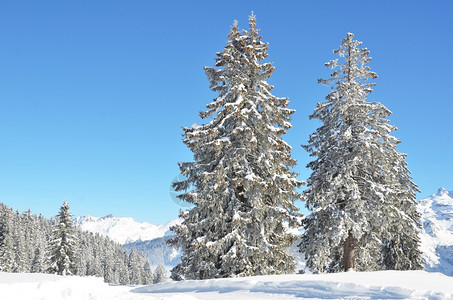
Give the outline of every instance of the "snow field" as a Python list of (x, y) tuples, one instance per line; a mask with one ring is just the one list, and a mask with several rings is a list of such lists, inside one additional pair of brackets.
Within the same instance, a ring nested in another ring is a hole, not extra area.
[[(199, 299), (213, 299), (205, 296), (212, 296), (212, 292), (219, 293), (216, 299), (230, 299), (231, 294), (240, 297), (234, 299), (291, 299), (295, 298), (318, 299), (442, 299), (453, 299), (453, 277), (449, 277), (439, 273), (430, 273), (423, 271), (382, 271), (378, 272), (352, 272), (316, 275), (314, 274), (292, 275), (259, 276), (244, 278), (238, 278), (194, 281), (172, 282), (138, 288), (132, 291), (138, 293), (155, 293), (160, 296), (167, 294), (180, 293), (188, 293), (195, 296)], [(211, 295), (202, 295), (207, 292)]]
[(423, 271), (381, 271), (379, 272), (352, 272), (317, 275), (313, 274), (258, 276), (252, 277), (173, 282), (138, 287), (130, 286), (116, 286), (105, 284), (100, 278), (90, 277), (64, 277), (55, 275), (18, 273), (0, 273), (0, 300), (65, 300), (69, 299), (86, 300), (120, 300), (179, 299), (232, 299), (236, 300), (243, 299), (380, 299), (453, 299), (453, 278), (439, 273), (430, 273)]
[(129, 286), (111, 286), (103, 282), (103, 278), (93, 277), (85, 277), (69, 276), (65, 277), (56, 275), (32, 273), (6, 273), (0, 272), (0, 300), (65, 300), (69, 299), (74, 300), (125, 300), (160, 299), (146, 295), (140, 295), (129, 293), (133, 287)]

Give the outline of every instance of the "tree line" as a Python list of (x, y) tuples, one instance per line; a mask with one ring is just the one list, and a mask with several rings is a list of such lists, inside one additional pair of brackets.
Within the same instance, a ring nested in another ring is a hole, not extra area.
[[(295, 262), (288, 250), (300, 237), (299, 251), (305, 256), (308, 268), (314, 273), (335, 272), (351, 269), (361, 271), (394, 269), (399, 270), (422, 269), (422, 264), (419, 239), (420, 217), (416, 209), (415, 193), (419, 190), (412, 180), (404, 155), (395, 149), (401, 140), (391, 135), (397, 128), (389, 123), (390, 110), (380, 103), (367, 101), (377, 75), (368, 65), (371, 60), (368, 50), (350, 33), (343, 39), (339, 48), (332, 51), (338, 56), (324, 65), (332, 70), (330, 78), (317, 80), (331, 89), (323, 101), (319, 102), (309, 118), (321, 121), (321, 126), (309, 136), (308, 144), (302, 146), (313, 159), (307, 166), (312, 172), (306, 182), (299, 181), (292, 169), (296, 164), (291, 153), (292, 147), (283, 140), (283, 135), (292, 127), (290, 120), (295, 111), (289, 108), (288, 98), (274, 96), (271, 92), (274, 87), (267, 82), (275, 69), (271, 62), (266, 62), (268, 43), (263, 42), (256, 25), (256, 17), (252, 14), (249, 19), (249, 29), (240, 31), (235, 20), (228, 36), (227, 45), (217, 54), (215, 67), (204, 67), (211, 89), (219, 95), (200, 112), (200, 117), (207, 120), (206, 124), (183, 127), (183, 141), (193, 153), (193, 161), (179, 163), (180, 172), (187, 179), (173, 183), (175, 190), (183, 192), (177, 197), (194, 205), (192, 209), (180, 212), (181, 224), (173, 227), (175, 236), (169, 243), (182, 249), (181, 263), (171, 271), (174, 280), (215, 278), (288, 273), (294, 272)], [(295, 201), (304, 201), (310, 215), (303, 217), (295, 205)], [(302, 226), (304, 230), (301, 237), (296, 230)], [(307, 188), (302, 192), (297, 191), (304, 183)]]
[(166, 269), (161, 265), (157, 266), (154, 274), (146, 257), (135, 250), (127, 251), (123, 249), (121, 245), (105, 237), (82, 230), (74, 226), (68, 203), (65, 201), (61, 207), (58, 216), (49, 220), (42, 216), (33, 215), (29, 210), (21, 213), (5, 205), (0, 202), (0, 271), (20, 273), (26, 272), (33, 273), (46, 273), (64, 275), (91, 276), (103, 277), (105, 282), (109, 283), (126, 285), (131, 284), (138, 284), (143, 285), (166, 281)]

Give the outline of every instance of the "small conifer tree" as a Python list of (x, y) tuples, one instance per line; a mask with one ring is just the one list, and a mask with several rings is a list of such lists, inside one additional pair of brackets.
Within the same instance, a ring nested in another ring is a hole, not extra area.
[(163, 283), (167, 281), (167, 271), (163, 265), (161, 264), (159, 264), (156, 268), (154, 274), (154, 279), (153, 283)]
[(75, 254), (76, 248), (76, 240), (72, 216), (69, 211), (69, 205), (67, 201), (64, 201), (59, 213), (56, 217), (53, 232), (53, 238), (50, 244), (50, 250), (49, 265), (47, 271), (49, 273), (61, 275), (73, 275), (76, 268), (75, 264), (76, 258)]

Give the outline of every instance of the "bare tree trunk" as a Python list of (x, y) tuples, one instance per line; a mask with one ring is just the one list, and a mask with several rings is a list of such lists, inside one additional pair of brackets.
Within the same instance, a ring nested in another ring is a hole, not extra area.
[(348, 234), (348, 236), (344, 243), (344, 270), (347, 271), (351, 269), (355, 271), (356, 270), (355, 259), (357, 243), (357, 240), (353, 237), (351, 229)]

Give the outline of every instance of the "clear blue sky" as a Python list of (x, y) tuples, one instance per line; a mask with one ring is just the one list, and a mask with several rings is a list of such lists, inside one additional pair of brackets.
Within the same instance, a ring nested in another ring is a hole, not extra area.
[(163, 223), (177, 217), (179, 206), (172, 201), (169, 192), (171, 181), (179, 174), (177, 162), (192, 160), (192, 154), (181, 141), (181, 127), (202, 122), (197, 115), (214, 97), (202, 68), (214, 64), (215, 53), (224, 47), (231, 24), (237, 19), (241, 28), (247, 28), (249, 14), (253, 10), (265, 41), (270, 43), (268, 60), (274, 62), (276, 70), (269, 81), (275, 85), (274, 95), (290, 97), (290, 107), (296, 109), (291, 128), (285, 139), (292, 147), (301, 181), (309, 177), (309, 171), (304, 167), (310, 159), (301, 147), (320, 123), (307, 120), (317, 102), (322, 101), (329, 90), (315, 80), (330, 74), (323, 63), (336, 57), (331, 52), (350, 31), (371, 50), (372, 70), (378, 73), (377, 85), (369, 100), (383, 102), (392, 112), (391, 123), (400, 129), (394, 134), (402, 140), (398, 150), (408, 154), (407, 161), (420, 190), (419, 199), (436, 192), (440, 185), (453, 191), (453, 92), (453, 65), (451, 55), (453, 47), (453, 2), (447, 1), (246, 1), (145, 1), (1, 1), (0, 6), (0, 201), (15, 208), (51, 216), (56, 214), (62, 202), (67, 197), (73, 214), (101, 216), (111, 213), (117, 216), (130, 216), (140, 221)]

